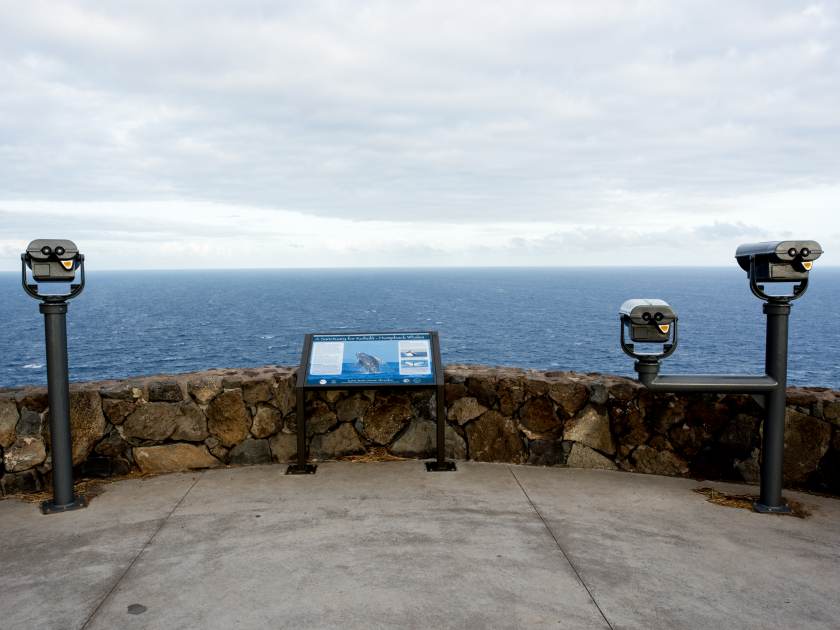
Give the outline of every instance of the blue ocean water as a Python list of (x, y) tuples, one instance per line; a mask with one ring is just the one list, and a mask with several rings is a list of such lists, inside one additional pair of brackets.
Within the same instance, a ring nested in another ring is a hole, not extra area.
[[(626, 298), (657, 297), (670, 301), (680, 316), (680, 347), (666, 363), (664, 373), (710, 372), (755, 373), (763, 372), (764, 322), (760, 301), (750, 294), (745, 275), (734, 264), (732, 268), (612, 269), (518, 268), (488, 269), (184, 271), (154, 272), (89, 272), (86, 291), (69, 305), (68, 330), (71, 380), (79, 381), (216, 368), (298, 363), (305, 332), (439, 330), (444, 363), (480, 363), (555, 370), (594, 371), (633, 376), (632, 361), (619, 350), (617, 309)], [(789, 381), (793, 384), (840, 388), (840, 268), (816, 268), (807, 295), (794, 304), (791, 320)], [(18, 273), (0, 273), (0, 387), (46, 383), (43, 322), (36, 302), (23, 294)]]

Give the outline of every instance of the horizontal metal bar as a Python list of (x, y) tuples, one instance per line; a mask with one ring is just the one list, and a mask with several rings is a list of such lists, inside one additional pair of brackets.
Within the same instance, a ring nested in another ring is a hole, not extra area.
[(655, 391), (678, 393), (684, 392), (707, 393), (730, 393), (753, 394), (767, 393), (773, 391), (780, 384), (773, 378), (766, 375), (757, 376), (748, 375), (659, 375), (650, 380), (639, 378), (648, 389)]

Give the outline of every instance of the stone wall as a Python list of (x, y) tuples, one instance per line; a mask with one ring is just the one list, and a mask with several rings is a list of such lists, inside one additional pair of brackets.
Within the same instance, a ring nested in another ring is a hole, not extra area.
[[(446, 368), (447, 456), (457, 459), (626, 470), (646, 473), (757, 482), (762, 410), (750, 396), (652, 394), (634, 381), (612, 376), (456, 365)], [(151, 473), (222, 466), (291, 461), (296, 455), (294, 368), (268, 367), (259, 369), (227, 370), (71, 385), (73, 460), (81, 475), (120, 475), (134, 470)], [(375, 452), (410, 458), (432, 457), (435, 443), (434, 399), (431, 391), (401, 393), (326, 391), (307, 395), (308, 440), (312, 459), (323, 460)], [(840, 494), (840, 393), (822, 388), (790, 388), (786, 421), (785, 485)], [(49, 484), (50, 468), (47, 397), (45, 388), (0, 389), (0, 490), (5, 494), (38, 490)]]

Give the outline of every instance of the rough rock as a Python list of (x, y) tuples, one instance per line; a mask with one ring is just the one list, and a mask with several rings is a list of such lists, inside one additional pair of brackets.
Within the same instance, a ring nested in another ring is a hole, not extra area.
[(464, 397), (455, 401), (449, 409), (448, 418), (457, 422), (462, 425), (480, 416), (487, 411), (487, 407), (481, 405), (475, 397)]
[(603, 404), (607, 403), (609, 394), (606, 384), (602, 380), (598, 380), (591, 383), (589, 387), (590, 392), (589, 397), (591, 403), (603, 405)]
[(219, 444), (213, 447), (208, 447), (209, 452), (217, 459), (223, 463), (227, 463), (228, 457), (229, 449), (223, 446), (219, 442)]
[(399, 394), (390, 395), (384, 394), (378, 394), (371, 408), (366, 413), (362, 422), (362, 430), (365, 436), (373, 442), (382, 445), (387, 445), (394, 437), (411, 419), (413, 415), (411, 406), (406, 396)]
[(209, 453), (205, 446), (179, 443), (158, 446), (140, 447), (134, 447), (133, 452), (134, 459), (142, 473), (167, 473), (194, 469), (211, 468), (219, 466), (220, 462)]
[(445, 385), (445, 401), (447, 406), (451, 406), (455, 401), (467, 395), (466, 386), (462, 383), (451, 383), (447, 382)]
[(752, 452), (748, 458), (734, 461), (734, 467), (741, 479), (748, 483), (755, 483), (759, 481), (760, 475), (760, 451), (757, 447)]
[(8, 448), (4, 450), (3, 459), (5, 469), (10, 472), (18, 472), (33, 468), (46, 460), (47, 455), (44, 441), (40, 437), (28, 436), (21, 436)]
[(282, 378), (277, 381), (277, 386), (274, 393), (275, 405), (283, 416), (287, 415), (294, 410), (296, 402), (295, 386), (295, 375), (291, 374)]
[(502, 415), (513, 416), (518, 410), (526, 398), (526, 394), (523, 377), (506, 377), (499, 378), (497, 386), (497, 392), (499, 399), (499, 410)]
[(40, 388), (26, 387), (16, 393), (15, 398), (19, 408), (21, 409), (25, 408), (38, 413), (43, 413), (48, 406), (48, 396), (46, 388)]
[(175, 428), (170, 438), (174, 440), (198, 442), (205, 440), (208, 436), (208, 423), (204, 414), (198, 406), (192, 402), (182, 402), (177, 405), (177, 413), (174, 417)]
[(467, 391), (483, 405), (488, 408), (492, 408), (496, 401), (497, 396), (495, 385), (495, 379), (492, 375), (484, 374), (471, 377), (466, 378)]
[(621, 436), (620, 440), (622, 444), (633, 447), (645, 443), (651, 436), (645, 423), (644, 416), (636, 403), (617, 403), (613, 400), (609, 409), (609, 416), (617, 434)]
[(566, 463), (569, 467), (614, 470), (618, 469), (617, 465), (610, 459), (590, 448), (580, 443), (574, 443), (567, 459)]
[(837, 426), (840, 426), (840, 401), (836, 401), (834, 402), (828, 402), (824, 404), (823, 411), (823, 415), (826, 420)]
[(19, 418), (16, 403), (12, 400), (0, 400), (0, 448), (4, 448), (9, 446), (15, 441), (16, 435), (16, 428)]
[(515, 423), (512, 418), (505, 416), (494, 410), (489, 410), (475, 421), (466, 425), (467, 441), (470, 459), (478, 461), (488, 461), (522, 463), (526, 460), (526, 453)]
[(249, 434), (251, 419), (245, 406), (241, 390), (237, 389), (226, 389), (215, 397), (207, 407), (208, 429), (210, 433), (218, 438), (224, 447), (230, 447), (244, 440)]
[(229, 459), (229, 463), (241, 465), (256, 464), (264, 464), (271, 463), (272, 457), (268, 440), (262, 439), (254, 439), (248, 438), (231, 449), (228, 455)]
[(119, 434), (115, 429), (105, 438), (96, 445), (94, 450), (99, 455), (111, 458), (123, 456), (128, 450), (130, 446)]
[(40, 474), (35, 469), (31, 469), (18, 473), (7, 473), (0, 478), (0, 493), (5, 496), (10, 495), (37, 492), (44, 489), (44, 485)]
[(188, 391), (198, 404), (205, 405), (209, 404), (222, 390), (222, 376), (208, 376), (195, 380), (189, 380), (187, 387)]
[(325, 434), (314, 435), (310, 447), (310, 453), (313, 458), (319, 460), (333, 459), (339, 457), (363, 454), (365, 449), (352, 425), (348, 423), (341, 423), (335, 431)]
[(335, 412), (332, 411), (326, 403), (320, 400), (315, 400), (306, 408), (306, 432), (309, 437), (315, 434), (322, 434), (328, 432), (338, 421)]
[(689, 470), (688, 464), (672, 452), (668, 451), (660, 451), (646, 445), (642, 445), (637, 448), (631, 456), (631, 461), (633, 465), (638, 472), (663, 475), (680, 476), (687, 474)]
[(614, 441), (610, 432), (609, 419), (605, 414), (599, 413), (593, 406), (587, 406), (580, 414), (566, 422), (563, 439), (568, 441), (579, 442), (589, 447), (611, 455), (616, 453)]
[(321, 398), (330, 405), (332, 405), (347, 394), (346, 390), (321, 390), (320, 393)]
[(272, 406), (259, 404), (251, 426), (251, 434), (257, 438), (266, 438), (276, 433), (282, 425), (282, 417), (279, 411)]
[(194, 441), (202, 441), (208, 437), (207, 421), (200, 409), (192, 402), (171, 403), (151, 402), (138, 405), (137, 409), (127, 417), (123, 425), (124, 434), (128, 437), (145, 440), (163, 441), (170, 438), (175, 440)]
[(136, 402), (129, 400), (102, 398), (102, 405), (103, 411), (106, 417), (112, 424), (119, 425), (123, 423), (126, 417), (136, 409)]
[(148, 400), (151, 402), (179, 402), (183, 400), (183, 394), (180, 386), (175, 380), (166, 380), (162, 381), (154, 381), (148, 384)]
[[(393, 454), (400, 457), (415, 458), (428, 458), (436, 456), (436, 432), (437, 428), (435, 423), (427, 420), (413, 420), (404, 432), (392, 445), (389, 450)], [(445, 454), (448, 459), (466, 459), (466, 445), (463, 439), (451, 426), (447, 425), (445, 429)]]
[(269, 439), (269, 444), (274, 460), (280, 463), (290, 463), (296, 460), (297, 454), (297, 439), (295, 435), (290, 434), (280, 433)]
[(798, 483), (805, 482), (811, 474), (815, 472), (822, 458), (827, 452), (831, 437), (831, 426), (827, 423), (801, 413), (787, 409), (785, 420), (783, 474), (785, 481)]
[(340, 422), (353, 422), (359, 420), (363, 420), (366, 413), (370, 406), (370, 401), (364, 397), (357, 394), (338, 402), (336, 406), (336, 413), (337, 417)]
[(608, 387), (608, 391), (609, 395), (618, 400), (623, 402), (627, 402), (632, 400), (643, 386), (637, 382), (626, 379), (613, 378), (609, 380)]
[(530, 441), (528, 451), (528, 458), (527, 463), (532, 465), (549, 466), (562, 465), (566, 463), (572, 443), (554, 439), (538, 439)]
[(284, 420), (284, 425), (281, 431), (288, 433), (297, 433), (297, 413), (290, 413)]
[(74, 465), (79, 465), (89, 456), (97, 442), (103, 437), (107, 423), (102, 410), (100, 394), (96, 391), (88, 390), (70, 391), (70, 420), (72, 440), (72, 459)]
[(520, 424), (528, 436), (533, 438), (556, 431), (561, 425), (561, 421), (555, 412), (554, 405), (550, 399), (543, 397), (536, 397), (526, 402), (522, 407), (520, 411)]
[(122, 400), (133, 401), (135, 398), (133, 390), (134, 388), (131, 382), (118, 382), (116, 383), (111, 383), (100, 388), (99, 393), (103, 399)]
[(651, 427), (658, 433), (666, 433), (674, 424), (685, 422), (687, 417), (685, 413), (687, 403), (685, 399), (678, 398), (673, 394), (655, 394), (649, 391), (645, 391), (642, 396), (643, 400), (650, 400), (650, 404), (646, 406), (647, 425)]
[(16, 425), (15, 432), (17, 436), (39, 436), (43, 435), (45, 431), (46, 419), (42, 414), (24, 407), (21, 411), (20, 416)]
[(275, 383), (273, 378), (262, 378), (243, 382), (242, 387), (244, 402), (248, 405), (255, 405), (259, 403), (271, 401), (274, 396), (274, 389)]
[(548, 394), (553, 401), (558, 405), (566, 417), (571, 417), (580, 411), (585, 405), (589, 396), (586, 386), (578, 382), (568, 381), (570, 382), (551, 382), (548, 387)]
[(142, 403), (124, 420), (123, 427), (124, 433), (127, 437), (147, 440), (162, 441), (169, 438), (174, 430), (174, 412), (175, 405), (168, 403)]
[(744, 449), (748, 449), (754, 444), (758, 442), (758, 422), (756, 418), (746, 414), (736, 414), (725, 427), (718, 438), (719, 443), (729, 446), (738, 447)]
[[(690, 458), (694, 457), (711, 437), (707, 434), (702, 426), (684, 424), (675, 426), (669, 431), (670, 441), (679, 452)], [(657, 447), (653, 439), (650, 444)]]
[(547, 395), (550, 383), (546, 374), (534, 373), (530, 373), (524, 382), (526, 397), (537, 397)]

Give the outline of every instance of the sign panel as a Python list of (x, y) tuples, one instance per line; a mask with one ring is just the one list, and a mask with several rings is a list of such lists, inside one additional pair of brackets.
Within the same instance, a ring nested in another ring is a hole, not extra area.
[(434, 347), (430, 331), (417, 333), (321, 334), (312, 334), (306, 365), (306, 386), (339, 387), (343, 385), (399, 386), (412, 385), (434, 385), (436, 381)]

